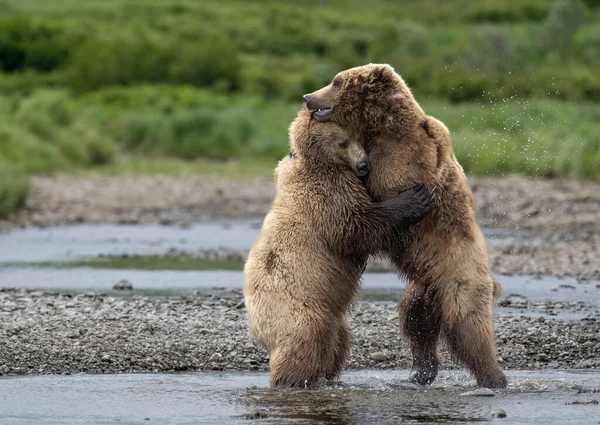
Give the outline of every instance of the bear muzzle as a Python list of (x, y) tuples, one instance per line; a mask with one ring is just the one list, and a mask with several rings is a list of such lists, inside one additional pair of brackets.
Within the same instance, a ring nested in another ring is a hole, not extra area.
[(319, 121), (325, 121), (331, 116), (333, 112), (332, 108), (326, 105), (320, 101), (318, 97), (313, 94), (305, 94), (303, 97), (304, 102), (305, 102), (307, 107), (311, 112), (312, 116)]
[(371, 169), (372, 171), (372, 166), (368, 158), (364, 158), (357, 163), (356, 168), (356, 175), (359, 177), (363, 177), (370, 173)]

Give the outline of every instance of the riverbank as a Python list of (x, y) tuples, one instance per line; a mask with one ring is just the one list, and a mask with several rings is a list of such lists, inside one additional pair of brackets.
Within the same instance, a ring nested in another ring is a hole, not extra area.
[[(127, 177), (76, 177), (68, 176), (31, 178), (32, 191), (25, 208), (9, 221), (0, 221), (0, 228), (56, 225), (74, 223), (141, 223), (186, 224), (210, 218), (235, 218), (263, 216), (268, 210), (274, 195), (274, 186), (270, 177), (238, 178), (222, 178), (198, 175), (185, 177), (156, 175)], [(523, 229), (580, 230), (599, 232), (600, 181), (553, 179), (534, 179), (513, 176), (504, 178), (494, 177), (469, 179), (478, 207), (478, 218), (482, 226)]]
[[(151, 297), (136, 295), (123, 296), (94, 293), (76, 294), (17, 289), (0, 290), (0, 340), (5, 342), (0, 348), (0, 370), (1, 374), (102, 373), (213, 370), (268, 370), (267, 353), (253, 341), (247, 325), (246, 311), (239, 291), (223, 290), (201, 295)], [(592, 312), (581, 320), (569, 321), (511, 315), (497, 315), (495, 319), (499, 357), (504, 369), (600, 368), (600, 315)], [(360, 301), (349, 316), (354, 337), (348, 369), (385, 369), (410, 367), (410, 354), (399, 333), (395, 302)], [(442, 349), (443, 368), (457, 367)]]
[[(202, 176), (176, 177), (159, 175), (128, 177), (37, 177), (32, 180), (32, 194), (23, 210), (9, 221), (0, 221), (0, 229), (38, 226), (43, 227), (78, 223), (97, 224), (110, 223), (133, 224), (149, 224), (156, 223), (186, 227), (196, 222), (216, 219), (262, 217), (268, 210), (275, 194), (271, 178), (263, 177), (232, 179)], [(489, 252), (494, 272), (506, 274), (572, 276), (582, 279), (600, 279), (600, 182), (594, 181), (549, 179), (531, 179), (514, 176), (505, 178), (471, 178), (470, 182), (478, 205), (478, 220), (483, 227), (497, 230), (501, 244), (490, 244)], [(244, 260), (247, 250), (236, 251), (223, 246), (226, 256)], [(209, 259), (213, 257), (212, 253), (181, 253)]]

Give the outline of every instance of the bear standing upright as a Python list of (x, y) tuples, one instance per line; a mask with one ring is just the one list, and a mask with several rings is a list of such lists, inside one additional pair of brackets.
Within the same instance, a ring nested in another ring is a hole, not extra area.
[[(369, 255), (399, 242), (397, 236), (406, 233), (411, 225), (420, 221), (432, 208), (431, 194), (422, 186), (407, 190), (385, 201), (373, 203), (358, 176), (364, 176), (371, 168), (363, 148), (336, 124), (315, 121), (304, 108), (290, 128), (292, 154), (280, 161), (275, 173), (276, 195), (257, 241), (251, 249), (244, 270), (244, 293), (252, 332), (258, 341), (265, 345), (270, 355), (271, 385), (307, 386), (322, 378), (331, 379), (338, 377), (345, 364), (350, 349), (351, 335), (346, 319), (348, 309), (357, 296), (363, 266)], [(364, 243), (374, 236), (377, 247)]]
[(493, 303), (500, 289), (492, 274), (484, 238), (475, 217), (476, 206), (462, 168), (453, 154), (449, 132), (443, 123), (425, 114), (400, 76), (388, 65), (371, 64), (340, 72), (329, 85), (303, 97), (316, 120), (336, 122), (364, 142), (374, 167), (365, 184), (375, 200), (384, 200), (391, 192), (423, 181), (435, 195), (435, 209), (417, 228), (414, 240), (407, 249), (404, 241), (388, 252), (399, 271), (407, 277), (407, 287), (400, 301), (400, 320), (404, 335), (410, 342), (413, 358), (412, 381), (423, 385), (432, 383), (438, 372), (437, 344), (441, 334), (444, 338), (453, 357), (466, 365), (474, 375), (479, 386), (505, 388), (508, 381), (497, 363), (493, 325)]

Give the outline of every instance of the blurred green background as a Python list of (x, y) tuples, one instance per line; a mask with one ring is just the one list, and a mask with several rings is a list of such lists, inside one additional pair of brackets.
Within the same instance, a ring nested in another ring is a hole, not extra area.
[(404, 77), (426, 112), (443, 120), (452, 131), (455, 151), (468, 174), (501, 175), (514, 172), (535, 176), (599, 177), (600, 172), (600, 0), (442, 0), (404, 1), (378, 0), (235, 1), (149, 0), (0, 0), (0, 216), (5, 216), (25, 202), (28, 175), (62, 172), (139, 173), (175, 173), (212, 172), (238, 175), (271, 172), (276, 160), (288, 151), (287, 128), (301, 104), (301, 95), (326, 85), (339, 70), (371, 62), (389, 62)]

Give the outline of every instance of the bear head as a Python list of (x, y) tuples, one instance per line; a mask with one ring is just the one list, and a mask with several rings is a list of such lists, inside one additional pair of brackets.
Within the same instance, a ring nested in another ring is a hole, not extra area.
[(316, 121), (337, 123), (362, 139), (367, 140), (387, 132), (397, 135), (399, 131), (410, 131), (414, 122), (420, 122), (424, 120), (425, 114), (416, 101), (407, 85), (391, 66), (386, 64), (368, 64), (343, 71), (337, 74), (330, 84), (312, 93), (304, 95), (304, 100), (308, 109)]
[(289, 130), (291, 143), (291, 153), (296, 156), (313, 165), (320, 167), (330, 168), (332, 164), (349, 166), (357, 176), (362, 177), (368, 174), (371, 170), (371, 164), (362, 144), (355, 138), (350, 136), (349, 132), (335, 123), (317, 120), (313, 118), (313, 114), (304, 106), (292, 123)]

